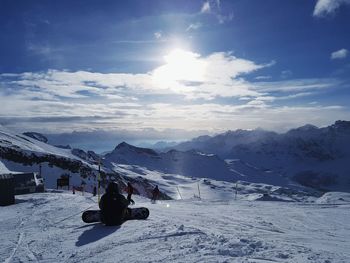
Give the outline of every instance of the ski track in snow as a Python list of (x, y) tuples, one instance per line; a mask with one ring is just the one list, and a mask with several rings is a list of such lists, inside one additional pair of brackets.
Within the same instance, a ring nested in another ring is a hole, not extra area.
[(0, 242), (0, 261), (8, 263), (13, 262), (215, 262), (319, 262), (323, 263), (338, 262), (350, 262), (350, 222), (350, 205), (334, 206), (307, 205), (299, 203), (244, 201), (214, 201), (202, 200), (160, 201), (153, 205), (146, 199), (135, 197), (136, 206), (147, 206), (151, 211), (149, 219), (144, 221), (129, 221), (118, 227), (106, 227), (101, 224), (84, 224), (81, 220), (79, 212), (95, 203), (97, 209), (96, 197), (76, 195), (63, 191), (62, 193), (47, 193), (17, 196), (16, 205), (0, 208), (0, 231), (2, 235)]

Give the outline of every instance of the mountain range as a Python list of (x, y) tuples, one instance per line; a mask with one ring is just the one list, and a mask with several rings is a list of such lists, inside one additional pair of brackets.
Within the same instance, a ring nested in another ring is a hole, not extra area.
[(180, 143), (169, 148), (165, 148), (161, 151), (133, 146), (125, 142), (119, 144), (110, 152), (100, 155), (92, 151), (85, 151), (80, 149), (50, 145), (45, 136), (37, 133), (16, 134), (0, 126), (0, 168), (0, 172), (13, 171), (29, 171), (38, 170), (39, 163), (47, 175), (46, 181), (49, 187), (54, 187), (55, 180), (63, 173), (71, 173), (73, 184), (79, 184), (83, 181), (92, 187), (96, 183), (96, 179), (99, 162), (104, 179), (113, 177), (123, 185), (130, 180), (138, 185), (138, 192), (148, 196), (156, 182), (145, 174), (158, 173), (163, 177), (182, 176), (196, 180), (203, 178), (227, 182), (243, 181), (290, 187), (305, 187), (323, 191), (334, 190), (350, 191), (350, 168), (348, 164), (350, 160), (350, 121), (337, 121), (332, 125), (322, 128), (318, 128), (312, 125), (307, 125), (282, 133), (267, 131), (262, 129), (229, 131), (215, 136), (200, 136), (189, 141)]

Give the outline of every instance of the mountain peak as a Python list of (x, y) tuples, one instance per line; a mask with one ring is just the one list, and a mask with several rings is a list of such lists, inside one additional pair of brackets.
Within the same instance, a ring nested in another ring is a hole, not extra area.
[(124, 141), (123, 142), (117, 145), (115, 149), (130, 148), (135, 147), (129, 144)]
[(335, 122), (331, 127), (336, 128), (334, 129), (345, 130), (350, 130), (350, 121), (339, 120)]
[(315, 126), (310, 124), (307, 124), (298, 128), (297, 129), (297, 130), (301, 130), (305, 131), (318, 129), (319, 128)]
[(114, 150), (114, 152), (123, 151), (125, 150), (135, 152), (141, 154), (139, 153), (144, 153), (152, 155), (157, 155), (157, 154), (154, 150), (147, 148), (143, 148), (134, 146), (127, 143), (123, 141), (122, 143), (118, 144)]

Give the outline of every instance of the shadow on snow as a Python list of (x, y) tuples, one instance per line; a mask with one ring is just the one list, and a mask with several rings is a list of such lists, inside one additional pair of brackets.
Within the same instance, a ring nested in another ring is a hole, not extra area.
[(100, 223), (96, 223), (98, 224), (93, 225), (93, 227), (89, 229), (84, 231), (79, 237), (77, 243), (76, 241), (76, 246), (82, 246), (91, 243), (95, 242), (113, 233), (118, 230), (121, 226), (106, 226)]

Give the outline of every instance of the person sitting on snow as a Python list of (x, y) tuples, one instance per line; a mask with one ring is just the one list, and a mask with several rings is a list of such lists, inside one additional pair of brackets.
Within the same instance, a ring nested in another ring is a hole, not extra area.
[(123, 195), (119, 193), (119, 188), (117, 183), (111, 182), (108, 186), (105, 194), (101, 198), (99, 204), (100, 210), (101, 208), (102, 221), (104, 224), (109, 226), (118, 225), (122, 224), (126, 215), (128, 211), (127, 206), (128, 208), (129, 202)]

